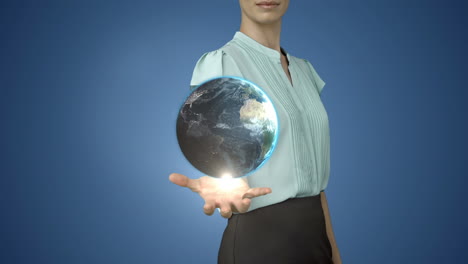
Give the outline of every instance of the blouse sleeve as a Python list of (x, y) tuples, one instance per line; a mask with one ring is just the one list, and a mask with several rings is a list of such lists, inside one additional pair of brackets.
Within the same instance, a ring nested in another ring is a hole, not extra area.
[(218, 49), (218, 50), (207, 52), (203, 54), (197, 62), (193, 71), (192, 78), (190, 84), (190, 89), (192, 90), (199, 86), (202, 83), (208, 80), (216, 77), (225, 76), (230, 76), (243, 77), (241, 72), (237, 66), (234, 60), (225, 51)]
[(326, 83), (324, 82), (318, 74), (317, 72), (310, 62), (306, 60), (308, 66), (311, 73), (311, 75), (316, 87), (319, 94), (320, 95)]

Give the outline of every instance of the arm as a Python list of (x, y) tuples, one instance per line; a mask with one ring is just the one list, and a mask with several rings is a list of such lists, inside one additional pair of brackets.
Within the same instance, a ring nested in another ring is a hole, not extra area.
[(321, 197), (321, 202), (324, 214), (326, 225), (326, 229), (327, 233), (332, 249), (332, 259), (334, 264), (342, 264), (341, 258), (339, 252), (334, 235), (332, 226), (331, 221), (328, 205), (325, 193), (325, 191), (324, 191), (320, 193)]

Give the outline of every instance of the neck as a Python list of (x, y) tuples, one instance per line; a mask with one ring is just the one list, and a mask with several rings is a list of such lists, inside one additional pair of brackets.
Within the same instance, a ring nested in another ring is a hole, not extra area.
[(243, 33), (263, 45), (269, 48), (273, 49), (277, 51), (281, 54), (280, 43), (281, 23), (281, 19), (271, 24), (259, 24), (249, 19), (244, 16), (242, 16), (241, 26), (239, 31)]

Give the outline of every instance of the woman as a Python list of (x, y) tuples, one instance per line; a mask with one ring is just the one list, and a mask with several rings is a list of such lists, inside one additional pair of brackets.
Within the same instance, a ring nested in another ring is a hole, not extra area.
[(180, 174), (174, 173), (168, 178), (174, 183), (198, 193), (206, 201), (203, 210), (208, 215), (213, 214), (215, 208), (219, 208), (222, 216), (229, 219), (219, 248), (218, 263), (227, 264), (240, 263), (244, 264), (257, 263), (329, 263), (340, 264), (341, 260), (334, 236), (324, 190), (328, 184), (329, 172), (329, 131), (327, 114), (320, 99), (320, 94), (325, 84), (309, 61), (289, 55), (280, 44), (281, 21), (289, 5), (289, 0), (240, 0), (242, 15), (240, 30), (234, 34), (234, 38), (218, 50), (205, 53), (198, 61), (193, 73), (191, 84), (192, 88), (211, 78), (226, 75), (242, 77), (259, 85), (269, 96), (277, 110), (281, 126), (277, 146), (267, 163), (257, 171), (246, 178), (225, 180), (205, 176), (198, 179), (192, 179)]

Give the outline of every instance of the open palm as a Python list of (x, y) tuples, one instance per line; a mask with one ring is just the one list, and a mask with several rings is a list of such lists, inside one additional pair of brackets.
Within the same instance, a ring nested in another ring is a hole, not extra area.
[(271, 193), (271, 189), (266, 187), (250, 188), (246, 180), (241, 178), (227, 179), (220, 179), (207, 176), (200, 177), (199, 179), (191, 179), (184, 175), (176, 173), (172, 173), (169, 177), (170, 181), (179, 186), (188, 188), (194, 192), (198, 193), (205, 201), (204, 210), (205, 214), (212, 215), (215, 209), (216, 208), (220, 208), (220, 212), (223, 217), (228, 218), (232, 217), (232, 212), (244, 213), (249, 209), (252, 198), (264, 195)]

